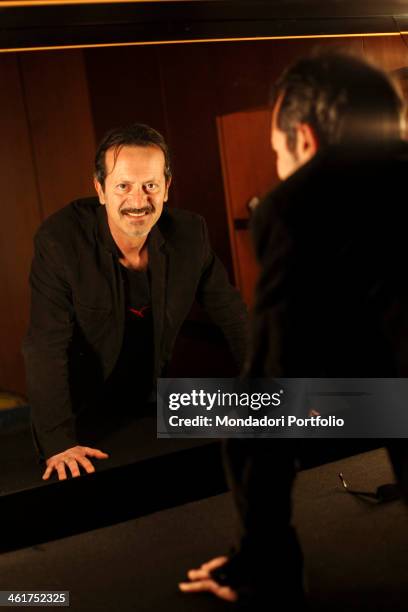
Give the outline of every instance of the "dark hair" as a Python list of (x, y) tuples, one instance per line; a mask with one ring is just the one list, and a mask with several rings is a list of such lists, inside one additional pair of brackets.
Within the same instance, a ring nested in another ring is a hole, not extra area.
[(386, 73), (364, 60), (345, 52), (315, 50), (307, 57), (297, 61), (286, 69), (273, 87), (271, 101), (272, 106), (281, 98), (281, 103), (277, 117), (277, 126), (288, 135), (288, 149), (294, 151), (296, 146), (296, 125), (300, 123), (308, 123), (314, 130), (321, 146), (352, 141), (392, 141), (400, 138), (404, 106), (403, 100), (392, 80)]
[(169, 149), (162, 135), (154, 129), (144, 124), (139, 123), (135, 123), (128, 126), (120, 128), (115, 128), (106, 133), (99, 145), (96, 152), (95, 161), (95, 176), (99, 183), (104, 187), (106, 176), (105, 154), (109, 149), (114, 148), (114, 162), (116, 163), (117, 156), (123, 146), (140, 146), (142, 147), (155, 146), (162, 150), (165, 158), (164, 171), (166, 182), (170, 180), (172, 174), (171, 170)]

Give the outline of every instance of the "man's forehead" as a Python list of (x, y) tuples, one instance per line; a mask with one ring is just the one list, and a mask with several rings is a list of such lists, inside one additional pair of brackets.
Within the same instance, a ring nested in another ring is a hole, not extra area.
[(272, 130), (274, 130), (278, 129), (278, 127), (277, 123), (278, 117), (281, 107), (284, 96), (284, 92), (281, 92), (277, 97), (275, 101), (272, 109), (271, 120), (271, 126)]
[(124, 168), (139, 171), (155, 169), (157, 174), (164, 172), (165, 159), (163, 151), (158, 147), (154, 145), (139, 146), (137, 145), (120, 145), (122, 146), (110, 147), (105, 154), (105, 162), (107, 174), (109, 174), (123, 171)]
[(277, 97), (274, 103), (271, 114), (271, 144), (273, 149), (276, 149), (276, 141), (279, 137), (283, 136), (282, 130), (278, 126), (278, 117), (284, 96), (284, 91), (277, 96)]

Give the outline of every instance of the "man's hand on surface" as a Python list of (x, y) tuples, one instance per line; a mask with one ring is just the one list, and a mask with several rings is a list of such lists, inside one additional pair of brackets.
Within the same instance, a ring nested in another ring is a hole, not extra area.
[(109, 457), (109, 455), (98, 449), (81, 446), (75, 446), (55, 455), (52, 456), (46, 460), (47, 467), (42, 477), (43, 480), (47, 480), (54, 470), (57, 472), (59, 481), (67, 479), (66, 467), (68, 467), (71, 473), (72, 477), (79, 477), (81, 474), (79, 466), (82, 466), (87, 473), (91, 473), (95, 472), (95, 468), (87, 456), (99, 459), (105, 459)]
[(210, 592), (212, 593), (221, 599), (231, 602), (237, 601), (238, 595), (231, 587), (219, 584), (211, 577), (210, 572), (226, 563), (227, 557), (224, 556), (215, 558), (201, 565), (200, 569), (195, 569), (189, 570), (187, 574), (190, 582), (185, 582), (179, 583), (180, 590), (184, 592)]

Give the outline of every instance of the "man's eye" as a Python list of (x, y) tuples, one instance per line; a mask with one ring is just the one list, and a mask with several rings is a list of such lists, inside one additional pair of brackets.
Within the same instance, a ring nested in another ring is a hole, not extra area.
[(119, 184), (118, 184), (117, 188), (122, 191), (126, 189), (127, 187), (127, 185), (123, 183)]
[(148, 183), (147, 185), (146, 183), (146, 188), (150, 191), (152, 191), (156, 189), (157, 185), (153, 183)]

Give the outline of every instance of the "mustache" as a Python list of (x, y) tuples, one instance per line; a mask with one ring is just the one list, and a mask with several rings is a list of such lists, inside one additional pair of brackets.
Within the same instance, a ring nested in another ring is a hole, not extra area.
[(143, 213), (149, 213), (154, 212), (154, 207), (152, 206), (145, 206), (141, 208), (135, 208), (129, 207), (121, 209), (121, 214), (134, 213), (138, 214)]

